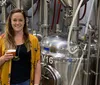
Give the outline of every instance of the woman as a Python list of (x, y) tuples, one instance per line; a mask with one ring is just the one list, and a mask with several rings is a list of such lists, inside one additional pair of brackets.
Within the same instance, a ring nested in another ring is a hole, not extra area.
[[(0, 81), (1, 79), (0, 85), (32, 85), (39, 85), (40, 81), (41, 72), (40, 57), (40, 48), (38, 40), (36, 37), (28, 33), (28, 31), (26, 21), (26, 16), (24, 11), (20, 9), (13, 9), (10, 13), (7, 20), (6, 27), (4, 35), (1, 36), (0, 41)], [(9, 49), (16, 49), (16, 56), (11, 55), (13, 54), (8, 54), (7, 51)]]

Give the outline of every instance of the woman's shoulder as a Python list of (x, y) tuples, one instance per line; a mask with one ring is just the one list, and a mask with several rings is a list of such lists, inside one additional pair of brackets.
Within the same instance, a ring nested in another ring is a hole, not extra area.
[(0, 46), (5, 43), (4, 40), (5, 35), (3, 34), (1, 34), (0, 37)]
[(0, 36), (0, 40), (3, 40), (5, 36), (5, 34), (1, 34)]
[(38, 40), (38, 39), (35, 35), (29, 34), (30, 41), (31, 40)]

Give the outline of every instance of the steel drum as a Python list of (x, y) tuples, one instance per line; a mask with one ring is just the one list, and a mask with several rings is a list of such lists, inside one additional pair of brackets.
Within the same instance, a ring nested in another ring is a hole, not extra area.
[[(42, 76), (41, 85), (69, 85), (72, 78), (74, 74), (75, 70), (75, 68), (77, 65), (78, 58), (76, 58), (76, 56), (69, 53), (66, 48), (67, 48), (67, 35), (65, 34), (61, 34), (63, 35), (54, 35), (46, 37), (41, 41), (41, 56), (42, 72)], [(78, 76), (77, 79), (78, 77), (77, 81), (78, 80), (76, 85), (79, 85), (80, 82), (78, 81), (80, 80)], [(71, 43), (70, 42), (71, 47), (75, 46), (75, 44)]]

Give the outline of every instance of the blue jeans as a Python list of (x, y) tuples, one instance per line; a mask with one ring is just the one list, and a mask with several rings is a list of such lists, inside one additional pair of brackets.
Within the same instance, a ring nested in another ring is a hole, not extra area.
[(10, 84), (13, 85), (30, 85), (30, 80), (29, 79), (24, 82), (16, 84)]

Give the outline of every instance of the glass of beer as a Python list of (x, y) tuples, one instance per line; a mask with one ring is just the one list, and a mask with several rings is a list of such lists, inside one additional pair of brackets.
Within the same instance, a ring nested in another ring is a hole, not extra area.
[(13, 56), (16, 56), (16, 49), (8, 49), (7, 52), (9, 54), (13, 54)]
[(13, 54), (14, 58), (13, 57), (13, 61), (18, 61), (19, 59), (18, 55), (17, 57), (16, 54), (16, 49), (9, 49), (8, 48), (7, 53), (12, 54)]

